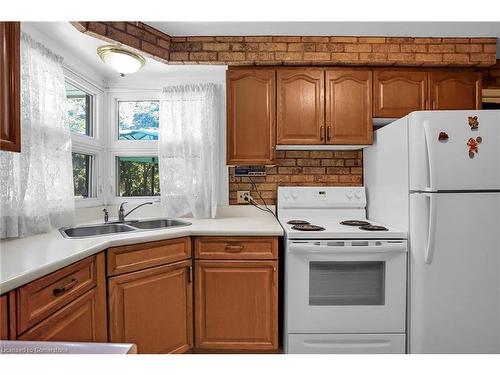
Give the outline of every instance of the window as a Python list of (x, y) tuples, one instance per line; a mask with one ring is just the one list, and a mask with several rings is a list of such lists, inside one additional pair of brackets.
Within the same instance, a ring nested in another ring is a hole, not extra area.
[(118, 140), (158, 140), (159, 118), (159, 100), (141, 100), (139, 101), (118, 101)]
[(68, 123), (71, 131), (74, 133), (90, 136), (92, 136), (92, 95), (78, 88), (74, 85), (66, 81), (66, 91), (68, 111)]
[(74, 189), (74, 193), (75, 197), (88, 198), (92, 196), (92, 166), (93, 156), (81, 153), (72, 152), (73, 171)]
[(157, 157), (128, 157), (116, 156), (117, 180), (117, 186), (116, 191), (118, 196), (125, 197), (158, 196), (159, 194), (159, 184), (158, 161)]

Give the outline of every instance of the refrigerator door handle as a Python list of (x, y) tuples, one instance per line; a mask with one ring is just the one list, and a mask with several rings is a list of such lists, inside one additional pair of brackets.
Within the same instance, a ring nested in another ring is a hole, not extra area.
[(424, 256), (424, 260), (426, 264), (431, 264), (433, 259), (435, 248), (436, 223), (436, 203), (437, 205), (436, 198), (436, 193), (423, 193), (429, 200), (428, 230), (427, 242), (425, 251)]
[(431, 146), (431, 138), (430, 123), (426, 120), (423, 124), (425, 142), (427, 153), (427, 168), (429, 179), (429, 187), (424, 190), (435, 191), (435, 178), (434, 173), (433, 158), (430, 146)]

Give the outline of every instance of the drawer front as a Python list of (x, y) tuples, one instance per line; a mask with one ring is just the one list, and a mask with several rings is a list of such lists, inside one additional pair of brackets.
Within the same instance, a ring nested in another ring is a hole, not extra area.
[(257, 260), (278, 259), (278, 239), (275, 237), (200, 237), (195, 239), (195, 259), (238, 259)]
[(287, 344), (286, 353), (291, 354), (405, 354), (405, 334), (287, 334)]
[(97, 284), (96, 256), (93, 256), (59, 270), (32, 282), (18, 289), (17, 294), (17, 308), (18, 320), (17, 333), (20, 334), (81, 295), (92, 288)]
[(108, 248), (107, 255), (107, 272), (108, 276), (112, 276), (153, 267), (191, 258), (191, 242), (190, 237), (184, 237), (175, 239), (151, 242), (140, 244)]
[(99, 342), (106, 341), (106, 333), (101, 331), (101, 327), (98, 321), (99, 317), (99, 304), (97, 301), (97, 290), (94, 288), (27, 331), (23, 335), (18, 336), (18, 340), (31, 341), (56, 341), (85, 342)]

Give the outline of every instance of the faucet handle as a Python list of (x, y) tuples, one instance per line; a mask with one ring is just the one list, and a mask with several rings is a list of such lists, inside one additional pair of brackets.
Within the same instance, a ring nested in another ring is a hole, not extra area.
[(102, 211), (104, 212), (104, 222), (107, 223), (109, 219), (109, 216), (108, 211), (105, 207)]

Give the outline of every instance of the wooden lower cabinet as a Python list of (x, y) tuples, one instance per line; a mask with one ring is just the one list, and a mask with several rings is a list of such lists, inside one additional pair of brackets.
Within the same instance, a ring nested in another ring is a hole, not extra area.
[(18, 335), (18, 340), (35, 341), (59, 341), (82, 342), (106, 342), (106, 325), (102, 323), (99, 310), (99, 305), (97, 288), (94, 288), (61, 309), (30, 329), (19, 337)]
[(139, 353), (182, 353), (192, 350), (192, 260), (187, 260), (112, 277), (108, 279), (109, 337), (111, 342), (117, 342), (136, 343)]
[(7, 295), (7, 294), (0, 296), (0, 340), (7, 340), (9, 336), (8, 312)]
[(278, 349), (278, 264), (276, 260), (268, 261), (252, 261), (230, 260), (215, 261), (209, 260), (196, 260), (195, 269), (195, 346), (196, 350), (239, 351), (272, 351)]

